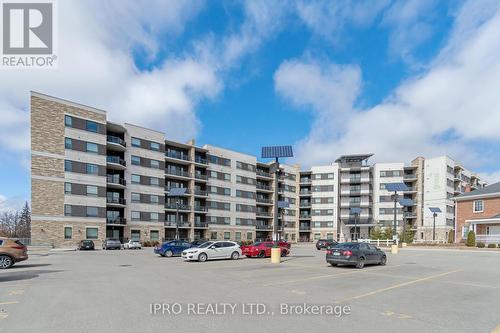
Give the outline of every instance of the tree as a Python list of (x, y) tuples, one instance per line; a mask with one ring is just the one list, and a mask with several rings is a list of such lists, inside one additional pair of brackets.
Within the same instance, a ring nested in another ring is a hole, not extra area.
[(450, 244), (454, 243), (455, 239), (454, 230), (450, 230), (450, 232), (448, 234), (448, 243)]
[(392, 239), (393, 237), (393, 229), (390, 227), (386, 227), (382, 236), (383, 238), (381, 239)]
[(6, 237), (17, 238), (30, 238), (31, 224), (31, 213), (30, 208), (27, 202), (26, 202), (22, 209), (18, 211), (7, 211), (3, 212), (0, 216), (0, 236)]
[(468, 247), (474, 247), (476, 245), (476, 241), (475, 232), (473, 231), (469, 231), (467, 235), (467, 239), (466, 244)]
[(372, 228), (371, 232), (370, 233), (370, 239), (381, 239), (382, 237), (382, 232), (379, 226)]
[(19, 219), (16, 233), (16, 237), (23, 238), (30, 238), (31, 234), (31, 213), (30, 208), (27, 201), (24, 206), (21, 210), (19, 214)]

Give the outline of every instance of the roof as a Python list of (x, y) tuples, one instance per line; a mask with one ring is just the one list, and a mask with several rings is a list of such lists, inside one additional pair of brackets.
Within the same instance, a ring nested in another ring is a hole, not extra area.
[(492, 184), (485, 187), (474, 190), (470, 192), (464, 193), (456, 197), (457, 200), (472, 198), (483, 197), (500, 196), (500, 182), (499, 182)]
[(355, 155), (343, 155), (338, 158), (337, 159), (335, 162), (357, 162), (361, 161), (366, 160), (372, 156), (374, 155), (372, 154), (357, 154)]

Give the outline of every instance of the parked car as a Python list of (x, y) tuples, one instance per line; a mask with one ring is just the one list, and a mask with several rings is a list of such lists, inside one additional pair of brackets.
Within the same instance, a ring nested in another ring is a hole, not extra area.
[(205, 239), (198, 239), (200, 240), (196, 240), (190, 243), (192, 246), (193, 247), (197, 247), (202, 244), (208, 241)]
[(338, 244), (338, 242), (334, 240), (328, 239), (319, 239), (316, 244), (317, 251), (318, 250), (325, 249), (331, 246)]
[(0, 269), (5, 269), (9, 268), (13, 265), (18, 262), (23, 261), (28, 259), (27, 247), (18, 240), (11, 239), (7, 238), (0, 238)]
[(284, 247), (288, 249), (292, 248), (291, 247), (291, 244), (289, 242), (282, 240), (278, 242), (278, 246), (280, 247)]
[(181, 255), (183, 260), (189, 261), (196, 260), (200, 262), (204, 262), (208, 260), (217, 259), (230, 259), (237, 260), (242, 254), (240, 247), (237, 243), (230, 241), (208, 241), (196, 248), (186, 249), (188, 250), (183, 251)]
[(95, 245), (93, 241), (91, 240), (83, 240), (79, 242), (78, 250), (93, 250), (95, 249)]
[[(271, 249), (275, 244), (271, 241), (264, 242), (258, 242), (248, 245), (241, 246), (242, 255), (249, 257), (257, 257), (262, 258), (271, 256)], [(281, 246), (278, 244), (281, 250), (281, 256), (287, 256), (291, 251), (285, 246)]]
[(123, 244), (123, 248), (126, 249), (141, 249), (141, 243), (139, 241), (135, 240), (129, 240), (129, 241)]
[(119, 239), (109, 238), (102, 242), (102, 248), (103, 250), (116, 249), (120, 250), (122, 247), (122, 245)]
[(358, 268), (362, 268), (367, 264), (374, 264), (385, 265), (387, 261), (386, 253), (371, 244), (365, 243), (347, 242), (349, 243), (341, 243), (328, 248), (326, 252), (326, 262), (333, 266), (342, 265), (352, 265)]
[(154, 249), (154, 253), (161, 255), (163, 257), (171, 257), (175, 255), (179, 255), (185, 250), (192, 247), (193, 246), (189, 243), (185, 241), (177, 240), (173, 240), (175, 241), (169, 241), (155, 247)]

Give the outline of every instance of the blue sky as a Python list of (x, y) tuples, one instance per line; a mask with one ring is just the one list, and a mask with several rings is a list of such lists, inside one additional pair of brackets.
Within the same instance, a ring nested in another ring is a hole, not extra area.
[(463, 162), (492, 181), (500, 179), (500, 99), (496, 90), (500, 82), (500, 36), (497, 32), (500, 25), (499, 1), (370, 0), (366, 1), (147, 1), (94, 1), (58, 1), (58, 20), (59, 68), (55, 70), (31, 71), (0, 71), (0, 109), (2, 137), (0, 141), (0, 210), (15, 207), (29, 197), (29, 91), (34, 90), (108, 110), (110, 120), (134, 123), (164, 131), (169, 139), (185, 141), (194, 137), (199, 145), (207, 143), (258, 155), (261, 146), (272, 144), (292, 144), (296, 153), (294, 161), (305, 165), (328, 164), (342, 153), (375, 152), (375, 161), (408, 161), (419, 155), (430, 157), (447, 154)]

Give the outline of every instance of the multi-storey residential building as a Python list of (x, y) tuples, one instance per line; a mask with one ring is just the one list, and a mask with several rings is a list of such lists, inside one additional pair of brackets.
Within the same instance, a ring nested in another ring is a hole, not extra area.
[[(181, 143), (165, 139), (165, 133), (130, 124), (119, 124), (108, 121), (106, 111), (33, 92), (31, 98), (32, 186), (32, 243), (49, 243), (58, 246), (75, 245), (79, 240), (90, 239), (100, 242), (107, 237), (158, 241), (175, 238), (177, 224), (182, 239), (214, 239), (251, 240), (272, 238), (274, 215), (278, 215), (278, 229), (283, 237), (291, 241), (310, 241), (322, 238), (345, 240), (369, 237), (370, 231), (374, 226), (389, 227), (393, 222), (393, 202), (385, 187), (387, 183), (404, 182), (410, 189), (400, 195), (414, 200), (414, 206), (404, 209), (397, 207), (398, 227), (402, 226), (403, 218), (415, 230), (417, 239), (430, 239), (432, 220), (429, 207), (440, 207), (443, 212), (437, 218), (438, 238), (444, 238), (453, 227), (454, 215), (453, 196), (462, 193), (466, 187), (481, 188), (485, 183), (478, 177), (447, 156), (430, 159), (418, 157), (409, 166), (402, 163), (367, 163), (372, 154), (343, 155), (330, 165), (313, 167), (302, 172), (299, 165), (280, 165), (279, 176), (273, 173), (273, 163), (261, 162), (254, 156), (210, 145), (196, 146), (194, 141)], [(186, 194), (181, 197), (170, 197), (171, 188), (186, 188)], [(287, 201), (287, 208), (277, 209), (276, 202)], [(360, 208), (360, 215), (354, 214), (352, 208)]]

